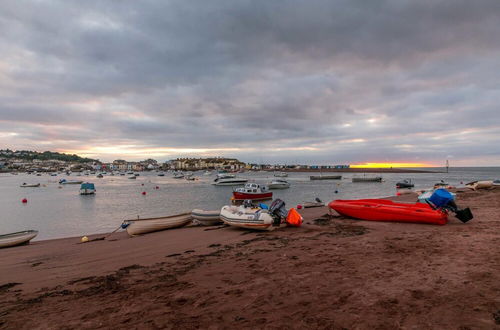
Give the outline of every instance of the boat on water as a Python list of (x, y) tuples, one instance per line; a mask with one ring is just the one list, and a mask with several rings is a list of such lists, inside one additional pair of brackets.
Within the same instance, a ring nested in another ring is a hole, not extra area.
[(156, 231), (159, 231), (167, 229), (176, 228), (186, 225), (192, 221), (192, 217), (190, 212), (186, 213), (162, 217), (147, 218), (141, 219), (139, 218), (131, 220), (124, 220), (121, 227), (126, 229), (128, 234), (132, 236), (134, 235), (138, 235)]
[(61, 179), (60, 181), (59, 179), (59, 184), (65, 184), (63, 185), (70, 184), (82, 184), (83, 182), (84, 181), (76, 180), (71, 180)]
[(204, 172), (203, 175), (208, 176), (212, 174), (212, 172), (207, 170), (207, 171)]
[(290, 183), (288, 181), (281, 179), (276, 179), (267, 184), (268, 189), (286, 189), (290, 187)]
[(358, 200), (335, 200), (327, 205), (341, 215), (356, 219), (374, 221), (403, 222), (443, 225), (447, 223), (448, 219), (448, 215), (446, 211), (434, 209), (429, 205), (425, 203), (416, 203), (412, 204), (404, 203), (398, 203), (390, 200), (376, 199), (360, 199)]
[(163, 172), (161, 172), (156, 175), (162, 177), (165, 176), (165, 173)]
[(95, 194), (96, 188), (95, 190), (95, 186), (93, 183), (85, 182), (87, 183), (82, 183), (80, 187), (80, 195), (91, 195)]
[(127, 178), (130, 179), (134, 180), (138, 177), (134, 176), (131, 176)]
[(342, 178), (342, 176), (340, 175), (320, 175), (318, 176), (310, 176), (310, 180), (341, 180)]
[(411, 181), (411, 179), (406, 179), (402, 181), (396, 183), (396, 187), (397, 189), (408, 188), (413, 188), (414, 186), (414, 185)]
[(99, 174), (95, 177), (99, 178), (103, 178), (104, 177), (103, 174)]
[(59, 174), (55, 173), (51, 173), (50, 176), (56, 176)]
[(184, 174), (181, 172), (177, 172), (176, 174), (175, 172), (173, 178), (176, 179), (180, 179), (184, 178)]
[(39, 183), (35, 184), (31, 184), (23, 183), (23, 184), (19, 186), (21, 187), (39, 187), (42, 185)]
[(1, 235), (0, 236), (0, 248), (9, 247), (25, 244), (28, 244), (30, 240), (37, 236), (38, 235), (38, 231), (34, 230), (25, 230), (27, 231), (23, 231)]
[(265, 186), (255, 183), (246, 183), (244, 187), (233, 189), (233, 198), (235, 201), (250, 200), (263, 200), (272, 199), (273, 193)]
[(218, 174), (217, 176), (212, 183), (213, 185), (222, 186), (226, 186), (243, 185), (248, 182), (248, 179), (234, 177), (236, 176), (229, 174)]
[(201, 224), (207, 226), (215, 225), (221, 223), (222, 221), (220, 218), (220, 210), (208, 210), (194, 209), (191, 213), (192, 218), (197, 221)]
[(382, 177), (378, 176), (376, 177), (353, 177), (352, 180), (353, 183), (372, 182), (382, 182)]
[(288, 177), (288, 173), (284, 172), (275, 172), (274, 175), (274, 177)]

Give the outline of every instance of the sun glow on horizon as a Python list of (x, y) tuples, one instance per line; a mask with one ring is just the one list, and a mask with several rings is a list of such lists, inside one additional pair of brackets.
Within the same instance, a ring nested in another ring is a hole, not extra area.
[(349, 166), (352, 168), (398, 168), (411, 167), (409, 168), (418, 167), (433, 167), (433, 165), (431, 164), (419, 163), (402, 163), (397, 162), (393, 163), (367, 163), (353, 164)]

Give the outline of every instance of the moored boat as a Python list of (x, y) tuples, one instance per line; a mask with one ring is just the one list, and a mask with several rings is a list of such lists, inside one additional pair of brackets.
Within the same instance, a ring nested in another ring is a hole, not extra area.
[(397, 189), (408, 188), (413, 188), (414, 186), (414, 185), (411, 181), (411, 179), (406, 179), (402, 181), (396, 183), (396, 187)]
[(340, 175), (321, 175), (319, 176), (310, 176), (310, 180), (338, 180), (342, 179), (342, 176)]
[(353, 183), (366, 182), (382, 182), (382, 177), (378, 176), (379, 177), (353, 177), (352, 180)]
[(134, 180), (138, 177), (134, 176), (130, 176), (130, 177), (127, 178), (129, 179), (133, 179)]
[(233, 192), (233, 199), (237, 201), (246, 200), (263, 200), (272, 199), (273, 193), (267, 190), (269, 189), (265, 186), (262, 186), (256, 183), (246, 183), (244, 187), (236, 188)]
[(0, 235), (0, 248), (15, 246), (29, 243), (30, 240), (37, 236), (38, 232), (39, 231), (33, 230), (28, 230), (24, 231), (18, 232), (8, 234)]
[(404, 203), (397, 203), (389, 200), (377, 199), (361, 199), (359, 200), (335, 200), (327, 205), (341, 215), (362, 220), (397, 222), (406, 222), (430, 224), (443, 225), (447, 223), (448, 217), (447, 212), (433, 209), (430, 205), (422, 203), (416, 203), (412, 204)]
[(95, 186), (93, 183), (85, 182), (87, 183), (82, 183), (80, 187), (80, 195), (90, 195), (95, 194)]
[(274, 175), (274, 177), (288, 177), (288, 173), (284, 172), (275, 172)]
[(41, 184), (39, 183), (35, 184), (31, 184), (23, 183), (23, 184), (19, 186), (21, 187), (40, 187)]
[(221, 223), (222, 221), (220, 218), (220, 210), (208, 210), (194, 209), (191, 213), (191, 215), (193, 219), (198, 221), (200, 224), (208, 226), (215, 225)]
[(288, 181), (281, 179), (276, 179), (274, 180), (273, 180), (267, 185), (268, 189), (286, 189), (290, 187), (290, 183)]
[(229, 174), (219, 174), (218, 173), (217, 178), (215, 178), (212, 184), (214, 185), (221, 186), (244, 185), (242, 184), (248, 183), (248, 179), (234, 177), (236, 176)]
[(71, 180), (61, 179), (60, 181), (59, 179), (59, 184), (65, 184), (63, 185), (70, 184), (82, 184), (83, 182), (84, 181), (75, 180)]
[(184, 213), (170, 216), (162, 217), (146, 218), (142, 219), (124, 220), (122, 227), (125, 227), (129, 235), (137, 235), (157, 231), (168, 229), (181, 227), (191, 222), (192, 220), (191, 213)]

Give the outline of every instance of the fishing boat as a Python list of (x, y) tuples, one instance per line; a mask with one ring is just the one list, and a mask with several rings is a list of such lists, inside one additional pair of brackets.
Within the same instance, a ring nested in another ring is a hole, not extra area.
[(288, 174), (285, 172), (275, 172), (274, 175), (274, 177), (288, 177)]
[(8, 234), (0, 235), (0, 248), (15, 246), (23, 244), (28, 244), (30, 240), (37, 236), (38, 232), (39, 231), (33, 230), (27, 230), (25, 231), (17, 232)]
[(321, 175), (319, 176), (310, 176), (310, 180), (338, 180), (342, 179), (342, 176), (340, 175)]
[(246, 183), (244, 187), (234, 189), (233, 194), (233, 198), (235, 201), (248, 200), (263, 200), (272, 199), (273, 192), (268, 191), (268, 187), (260, 185), (256, 183)]
[(82, 184), (83, 182), (84, 181), (75, 180), (71, 180), (61, 179), (60, 181), (59, 179), (59, 184), (64, 184), (62, 185), (71, 184)]
[(82, 183), (80, 187), (80, 195), (90, 195), (95, 194), (95, 187), (93, 183), (85, 182), (87, 183)]
[(214, 185), (221, 186), (227, 186), (242, 185), (248, 182), (248, 179), (234, 177), (236, 176), (229, 174), (219, 174), (218, 173), (217, 178), (215, 178), (212, 184)]
[(191, 213), (192, 218), (198, 221), (200, 224), (208, 226), (214, 225), (218, 224), (222, 222), (220, 218), (220, 210), (208, 210), (194, 209)]
[(358, 200), (335, 200), (327, 205), (341, 215), (362, 220), (397, 222), (407, 222), (429, 224), (443, 225), (447, 223), (448, 218), (448, 214), (444, 211), (433, 209), (430, 205), (422, 203), (416, 203), (412, 204), (404, 203), (397, 203), (393, 201), (380, 199), (362, 199)]
[(125, 220), (122, 225), (122, 228), (125, 228), (130, 236), (168, 229), (181, 227), (191, 222), (192, 220), (191, 213), (184, 213), (170, 216), (162, 217), (146, 218), (142, 219), (138, 218), (133, 220)]
[(226, 224), (232, 226), (249, 229), (262, 230), (270, 230), (274, 229), (273, 224), (274, 220), (272, 216), (268, 210), (263, 209), (256, 207), (247, 207), (243, 205), (237, 206), (231, 205), (233, 206), (225, 206), (221, 208), (220, 215), (220, 219)]
[(268, 189), (286, 189), (290, 187), (290, 183), (288, 181), (281, 179), (276, 179), (274, 180), (273, 180), (267, 185)]
[(396, 183), (396, 188), (400, 189), (405, 188), (413, 188), (414, 186), (414, 185), (411, 181), (411, 179), (406, 179), (402, 181)]
[(31, 184), (23, 183), (23, 184), (19, 186), (21, 187), (40, 187), (41, 184), (39, 183), (35, 184)]
[(379, 177), (353, 177), (352, 180), (353, 183), (368, 182), (382, 182), (382, 177), (378, 176)]

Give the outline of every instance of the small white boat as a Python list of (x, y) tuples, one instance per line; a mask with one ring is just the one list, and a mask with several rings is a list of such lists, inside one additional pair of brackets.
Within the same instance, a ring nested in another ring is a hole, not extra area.
[(290, 187), (290, 183), (288, 181), (281, 179), (276, 179), (274, 180), (273, 180), (267, 185), (269, 189), (286, 189)]
[(267, 210), (259, 208), (255, 208), (245, 207), (244, 205), (236, 206), (223, 206), (220, 212), (220, 217), (223, 222), (228, 225), (242, 228), (260, 230), (274, 230), (273, 224), (274, 220)]
[(40, 183), (35, 184), (31, 184), (23, 183), (23, 184), (19, 186), (21, 187), (40, 187)]
[(208, 171), (205, 171), (203, 175), (208, 176), (212, 174), (212, 172), (207, 170)]
[(138, 177), (134, 176), (130, 176), (130, 177), (127, 178), (129, 179), (135, 179)]
[(231, 174), (218, 174), (216, 180), (215, 178), (212, 184), (214, 185), (221, 186), (223, 186), (244, 185), (248, 181), (248, 179), (238, 178)]
[(72, 180), (61, 179), (59, 182), (59, 184), (82, 184), (83, 182), (84, 181)]
[(215, 225), (220, 223), (222, 222), (220, 218), (220, 210), (208, 210), (194, 209), (191, 213), (192, 218), (196, 220), (201, 224), (207, 226)]
[(157, 176), (161, 176), (161, 177), (165, 176), (165, 173), (163, 172), (161, 172), (157, 174)]
[(476, 181), (478, 182), (474, 182), (466, 184), (467, 187), (474, 190), (481, 189), (488, 189), (493, 187), (494, 183), (493, 181)]
[(30, 240), (37, 236), (38, 232), (39, 231), (33, 230), (26, 230), (28, 231), (24, 231), (12, 233), (8, 234), (0, 235), (0, 248), (9, 247), (29, 243)]
[(125, 227), (129, 235), (137, 235), (151, 232), (180, 227), (184, 226), (192, 221), (191, 213), (185, 213), (181, 214), (163, 217), (148, 218), (140, 219), (140, 218), (132, 220), (125, 220), (122, 227)]
[(180, 179), (184, 178), (184, 174), (181, 172), (177, 173), (174, 173), (174, 174), (173, 178), (176, 179)]
[(275, 172), (274, 175), (274, 177), (288, 177), (288, 174), (285, 172)]

